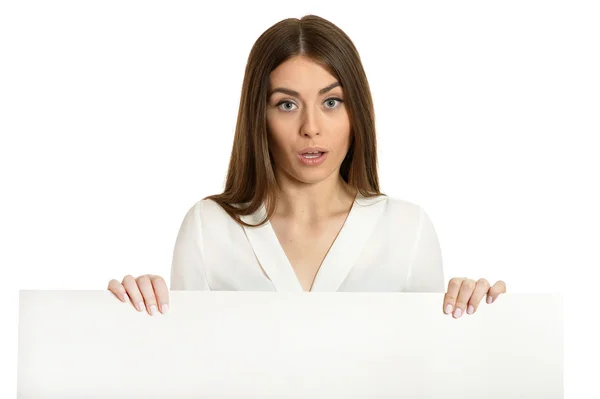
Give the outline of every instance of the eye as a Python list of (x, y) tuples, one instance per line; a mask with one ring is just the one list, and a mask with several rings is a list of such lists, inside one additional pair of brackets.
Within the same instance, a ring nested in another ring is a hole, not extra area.
[[(336, 101), (340, 103), (340, 105), (344, 101), (339, 98), (333, 97), (332, 98), (328, 98), (325, 102), (325, 103), (329, 103), (333, 101), (335, 102)], [(339, 106), (334, 106), (332, 107), (327, 107), (332, 109), (334, 108), (336, 108)]]
[[(290, 107), (285, 105), (292, 104), (290, 105), (295, 106), (296, 105), (292, 102), (287, 100), (283, 100), (276, 104), (276, 107), (280, 109), (285, 112), (289, 112), (293, 110), (293, 108), (288, 108)], [(335, 102), (343, 103), (343, 100), (339, 98), (335, 97), (332, 97), (327, 99), (324, 103), (326, 104), (330, 104), (334, 101), (334, 106), (326, 106), (326, 108), (333, 109), (340, 107), (335, 105)], [(286, 106), (282, 109), (281, 106)]]
[(287, 112), (291, 111), (291, 109), (286, 107), (287, 108), (283, 109), (280, 107), (287, 104), (296, 105), (290, 101), (287, 101), (283, 100), (285, 101), (280, 101), (276, 106), (276, 107), (281, 109), (285, 112)]

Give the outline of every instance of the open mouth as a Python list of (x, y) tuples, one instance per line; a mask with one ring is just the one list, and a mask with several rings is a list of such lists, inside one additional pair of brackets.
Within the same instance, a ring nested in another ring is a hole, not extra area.
[(325, 153), (323, 152), (309, 152), (311, 153), (307, 153), (301, 154), (302, 157), (306, 159), (315, 159), (320, 157)]
[(310, 152), (299, 154), (298, 153), (298, 157), (301, 163), (306, 166), (317, 166), (322, 164), (325, 160), (327, 158), (328, 152), (314, 151), (316, 152)]

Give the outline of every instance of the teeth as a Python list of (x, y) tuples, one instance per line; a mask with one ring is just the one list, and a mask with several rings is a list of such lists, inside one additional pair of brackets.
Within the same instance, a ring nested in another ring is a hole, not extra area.
[(308, 158), (315, 158), (320, 157), (320, 153), (316, 152), (318, 153), (309, 153), (303, 154), (303, 157)]

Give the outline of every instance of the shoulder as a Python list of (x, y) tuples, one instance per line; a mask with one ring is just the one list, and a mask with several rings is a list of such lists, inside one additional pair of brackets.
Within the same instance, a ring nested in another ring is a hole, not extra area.
[(214, 201), (209, 199), (202, 199), (196, 201), (189, 206), (185, 215), (183, 223), (197, 225), (198, 227), (202, 224), (205, 224), (205, 221), (208, 220), (221, 217), (221, 213), (226, 214), (224, 210)]
[[(234, 227), (239, 225), (219, 203), (212, 199), (208, 198), (204, 198), (195, 202), (187, 214), (193, 214), (197, 224), (200, 224), (204, 227), (209, 227), (213, 228), (218, 227)], [(233, 206), (237, 208), (249, 205), (246, 203), (242, 204), (234, 204)]]
[(419, 213), (422, 211), (422, 207), (418, 204), (407, 200), (395, 197), (389, 197), (388, 195), (387, 199), (388, 203), (388, 207), (398, 211), (415, 213)]
[(180, 231), (179, 235), (182, 237), (195, 237), (201, 244), (207, 236), (216, 237), (221, 237), (228, 234), (231, 230), (236, 229), (237, 224), (235, 222), (219, 204), (211, 199), (202, 199), (196, 201), (190, 205), (184, 217), (180, 227)]
[(387, 195), (382, 195), (375, 197), (360, 197), (356, 199), (358, 205), (367, 206), (378, 204), (384, 208), (384, 212), (386, 215), (411, 216), (420, 218), (424, 212), (423, 208), (419, 204), (397, 197), (391, 197)]
[[(355, 201), (356, 205), (361, 208), (369, 208), (373, 207), (380, 208), (382, 215), (391, 222), (398, 221), (408, 222), (413, 221), (420, 224), (429, 218), (423, 207), (416, 203), (397, 197), (392, 197), (383, 194), (375, 197), (365, 197), (359, 194)], [(236, 223), (223, 208), (216, 202), (211, 199), (201, 199), (194, 203), (188, 213), (188, 217), (195, 219), (197, 223)], [(244, 216), (243, 219), (249, 223), (256, 223), (260, 218), (264, 216), (264, 209), (262, 208), (252, 215)]]
[(193, 214), (196, 219), (204, 221), (206, 219), (210, 219), (229, 218), (229, 216), (225, 210), (215, 201), (211, 199), (203, 199), (195, 201), (191, 207), (188, 212), (188, 214)]
[(424, 207), (417, 203), (400, 198), (383, 195), (380, 200), (373, 199), (369, 201), (375, 204), (379, 202), (382, 206), (382, 215), (383, 223), (389, 225), (393, 231), (409, 231), (418, 235), (425, 229), (434, 228), (429, 216)]

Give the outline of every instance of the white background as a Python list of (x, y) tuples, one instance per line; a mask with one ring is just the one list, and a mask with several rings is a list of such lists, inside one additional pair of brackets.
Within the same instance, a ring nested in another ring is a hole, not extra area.
[(315, 13), (343, 28), (357, 46), (370, 82), (376, 110), (382, 191), (390, 196), (418, 203), (429, 213), (440, 238), (447, 282), (452, 276), (506, 281), (509, 293), (563, 293), (565, 310), (565, 398), (589, 397), (598, 355), (596, 281), (600, 264), (600, 220), (598, 188), (600, 113), (600, 13), (592, 2), (567, 1), (435, 2), (404, 3), (276, 2), (223, 3), (133, 1), (3, 2), (0, 9), (0, 168), (2, 187), (0, 214), (0, 260), (2, 284), (2, 332), (0, 397), (11, 397), (16, 391), (18, 289), (105, 289), (109, 279), (152, 272), (168, 278), (173, 245), (184, 214), (199, 198), (222, 191), (230, 154), (245, 63), (253, 43), (263, 31), (281, 19)]

